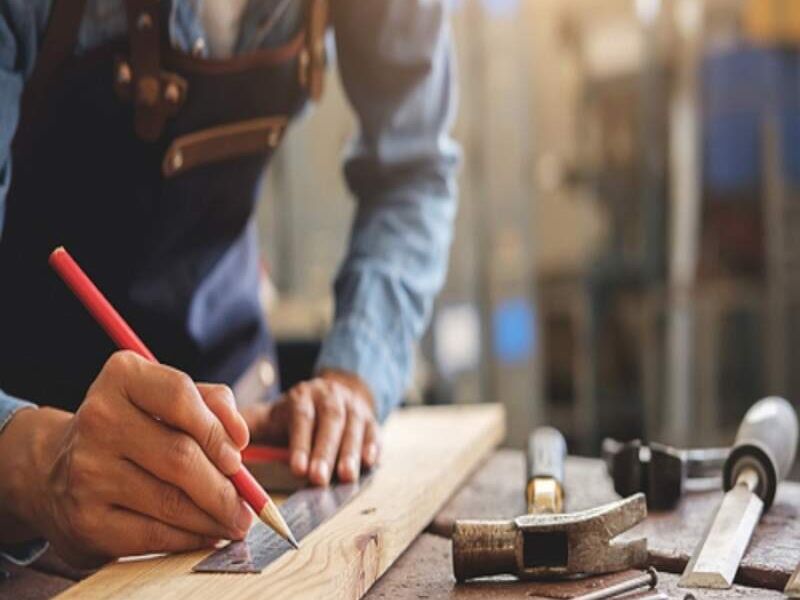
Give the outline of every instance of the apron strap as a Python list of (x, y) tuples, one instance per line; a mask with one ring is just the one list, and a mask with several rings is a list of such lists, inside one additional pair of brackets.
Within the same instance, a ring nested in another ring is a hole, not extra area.
[(54, 0), (43, 44), (32, 74), (25, 87), (23, 103), (29, 104), (44, 96), (44, 92), (58, 70), (72, 55), (77, 41), (80, 25), (84, 12), (86, 0)]
[(136, 134), (145, 141), (154, 141), (160, 137), (168, 117), (175, 114), (185, 100), (187, 89), (186, 81), (175, 74), (161, 71), (161, 53), (160, 0), (127, 0), (126, 5), (130, 48), (129, 63), (121, 62), (117, 64), (116, 87), (118, 93), (125, 98), (131, 98), (135, 107), (135, 115), (134, 126)]
[(309, 96), (312, 100), (317, 101), (321, 98), (323, 90), (326, 62), (325, 36), (329, 23), (329, 5), (328, 0), (308, 0), (306, 18), (306, 46), (300, 56), (299, 75), (300, 84), (308, 90)]
[(81, 22), (85, 9), (86, 0), (54, 0), (44, 38), (32, 73), (25, 85), (22, 98), (20, 125), (14, 140), (15, 149), (28, 149), (35, 124), (32, 119), (47, 96), (48, 88), (53, 82), (59, 71), (72, 56), (77, 42)]

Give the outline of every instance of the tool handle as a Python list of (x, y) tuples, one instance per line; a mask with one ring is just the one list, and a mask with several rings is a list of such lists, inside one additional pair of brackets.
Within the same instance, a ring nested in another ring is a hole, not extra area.
[(567, 451), (566, 441), (561, 433), (553, 427), (544, 426), (536, 429), (529, 435), (527, 457), (528, 481), (537, 478), (551, 478), (562, 486), (564, 479), (564, 467)]
[(778, 483), (786, 477), (794, 462), (798, 438), (798, 421), (796, 412), (789, 402), (779, 397), (769, 397), (761, 400), (752, 406), (746, 413), (738, 430), (734, 445), (724, 467), (723, 481), (726, 491), (733, 487), (742, 471), (749, 468), (756, 471), (759, 481), (755, 491), (764, 501), (764, 510), (768, 509), (773, 501)]

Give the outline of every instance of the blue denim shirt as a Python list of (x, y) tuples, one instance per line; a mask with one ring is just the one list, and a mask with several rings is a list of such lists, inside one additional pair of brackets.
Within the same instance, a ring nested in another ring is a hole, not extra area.
[[(368, 383), (376, 399), (380, 419), (384, 419), (401, 398), (411, 375), (414, 345), (427, 323), (435, 295), (443, 283), (456, 205), (455, 173), (459, 151), (448, 135), (455, 103), (451, 46), (443, 0), (335, 0), (330, 3), (338, 67), (348, 98), (359, 120), (359, 131), (345, 159), (345, 178), (358, 203), (346, 257), (335, 280), (336, 313), (332, 328), (323, 343), (317, 367), (337, 368), (356, 373)], [(10, 147), (18, 121), (20, 99), (25, 83), (33, 68), (53, 0), (0, 0), (0, 233), (2, 228), (4, 202), (12, 175)], [(301, 16), (300, 0), (248, 0), (233, 50), (239, 53), (284, 42)], [(88, 0), (76, 50), (78, 54), (126, 32), (124, 0)], [(169, 30), (172, 45), (187, 52), (209, 53), (200, 16), (203, 0), (171, 0)], [(15, 411), (27, 404), (0, 392), (0, 433)], [(277, 25), (265, 33), (262, 25), (277, 7), (284, 9)]]

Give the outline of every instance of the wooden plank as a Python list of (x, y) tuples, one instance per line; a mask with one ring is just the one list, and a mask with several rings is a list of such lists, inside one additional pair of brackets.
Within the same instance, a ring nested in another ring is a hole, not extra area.
[[(800, 522), (796, 517), (800, 509), (800, 484), (785, 481), (779, 488), (775, 503), (759, 524), (737, 575), (737, 581), (746, 585), (781, 590), (800, 559)], [(436, 517), (429, 528), (430, 532), (448, 537), (454, 518), (502, 518), (520, 514), (524, 482), (524, 454), (516, 451), (501, 451), (492, 456), (468, 483), (454, 497)], [(721, 498), (721, 492), (686, 495), (674, 511), (651, 513), (645, 522), (630, 532), (631, 537), (647, 536), (651, 559), (655, 567), (674, 573), (681, 573), (700, 539)], [(618, 498), (600, 460), (570, 457), (566, 466), (566, 497), (568, 511), (577, 510), (604, 503)]]
[(67, 591), (62, 597), (66, 599), (131, 598), (193, 599), (302, 598), (360, 598), (389, 567), (430, 521), (446, 500), (502, 439), (504, 434), (504, 411), (498, 404), (417, 408), (401, 411), (392, 416), (385, 427), (381, 465), (368, 486), (333, 518), (321, 526), (304, 540), (299, 551), (285, 555), (258, 575), (206, 574), (191, 573), (191, 567), (207, 553), (203, 552), (114, 563)]
[[(637, 572), (628, 572), (614, 576), (555, 583), (549, 582), (523, 582), (505, 578), (486, 579), (457, 585), (452, 573), (450, 541), (438, 536), (423, 533), (409, 548), (394, 565), (373, 587), (366, 596), (364, 600), (405, 600), (409, 599), (446, 600), (508, 600), (512, 598), (523, 598), (527, 600), (568, 599), (580, 594), (598, 589), (624, 578), (637, 574)], [(723, 600), (731, 598), (769, 600), (783, 598), (782, 594), (776, 591), (741, 586), (737, 586), (730, 590), (703, 590), (696, 598), (704, 600)], [(683, 600), (688, 591), (677, 587), (678, 575), (662, 573), (657, 588), (674, 600)]]

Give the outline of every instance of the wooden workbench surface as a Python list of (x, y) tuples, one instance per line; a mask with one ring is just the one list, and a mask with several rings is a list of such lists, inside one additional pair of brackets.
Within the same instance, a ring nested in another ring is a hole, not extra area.
[[(470, 479), (439, 513), (429, 527), (372, 588), (367, 595), (368, 599), (435, 599), (568, 598), (571, 590), (513, 581), (495, 581), (456, 585), (452, 575), (449, 534), (454, 518), (505, 518), (523, 512), (522, 488), (524, 477), (524, 460), (521, 452), (505, 450), (496, 453)], [(762, 521), (748, 550), (737, 578), (745, 584), (723, 592), (703, 591), (695, 596), (700, 600), (716, 600), (724, 598), (784, 598), (780, 592), (800, 556), (800, 529), (796, 517), (800, 509), (800, 484), (787, 483), (782, 486), (775, 504)], [(652, 562), (662, 571), (660, 589), (675, 599), (683, 600), (686, 591), (676, 588), (677, 576), (688, 559), (719, 499), (719, 492), (686, 497), (676, 511), (651, 515), (646, 522), (633, 531), (630, 535), (648, 535)], [(567, 502), (569, 510), (578, 510), (617, 498), (599, 460), (570, 458), (567, 467)], [(72, 584), (67, 578), (46, 574), (36, 570), (14, 568), (11, 579), (0, 583), (0, 598), (40, 599), (49, 597)], [(0, 567), (8, 572), (8, 564)]]

